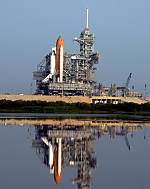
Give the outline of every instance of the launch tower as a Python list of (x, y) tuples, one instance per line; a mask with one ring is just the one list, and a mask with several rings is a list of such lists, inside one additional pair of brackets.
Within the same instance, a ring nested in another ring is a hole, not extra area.
[(93, 49), (94, 41), (94, 34), (90, 32), (89, 27), (88, 20), (88, 10), (87, 8), (86, 24), (85, 28), (81, 33), (79, 38), (76, 38), (73, 40), (80, 44), (80, 54), (76, 55), (73, 57), (72, 58), (73, 63), (75, 72), (74, 71), (75, 75), (76, 81), (81, 81), (79, 82), (94, 84), (95, 82), (95, 64), (97, 64), (99, 59), (99, 55), (98, 53), (94, 53), (94, 47)]
[(95, 40), (94, 34), (90, 32), (89, 25), (89, 19), (88, 8), (86, 11), (86, 25), (84, 29), (81, 33), (79, 37), (73, 40), (79, 44), (80, 49), (79, 53), (67, 54), (69, 53), (64, 53), (64, 43), (62, 38), (60, 35), (56, 43), (56, 47), (53, 47), (51, 52), (45, 56), (44, 60), (38, 67), (37, 71), (33, 73), (33, 77), (36, 82), (37, 90), (36, 88), (36, 93), (51, 95), (94, 95), (96, 86), (95, 75), (95, 64), (97, 64), (99, 60), (99, 53), (95, 52), (93, 47)]

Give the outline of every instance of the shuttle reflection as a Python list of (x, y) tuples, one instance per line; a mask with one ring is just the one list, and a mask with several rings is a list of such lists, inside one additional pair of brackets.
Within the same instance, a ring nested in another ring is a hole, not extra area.
[(94, 169), (96, 165), (96, 159), (94, 155), (93, 144), (95, 137), (93, 133), (89, 128), (85, 127), (74, 127), (72, 126), (58, 127), (48, 125), (40, 126), (36, 125), (38, 126), (35, 126), (35, 138), (32, 142), (32, 145), (36, 150), (37, 155), (42, 159), (42, 162), (48, 166), (50, 170), (50, 174), (53, 174), (54, 176), (55, 183), (58, 184), (61, 182), (62, 176), (62, 167), (74, 166), (77, 167), (77, 177), (71, 181), (74, 183), (78, 184), (78, 188), (90, 188), (91, 182), (91, 169)]
[(131, 149), (129, 139), (128, 141), (129, 134), (132, 139), (133, 137), (133, 132), (144, 129), (141, 125), (133, 126), (118, 126), (120, 127), (114, 126), (97, 127), (83, 126), (71, 126), (67, 125), (63, 126), (47, 125), (40, 126), (36, 124), (35, 129), (34, 139), (32, 141), (32, 145), (35, 150), (37, 155), (39, 156), (43, 163), (49, 167), (50, 174), (54, 176), (54, 180), (56, 184), (60, 183), (62, 179), (62, 167), (77, 167), (77, 174), (76, 178), (72, 179), (72, 183), (77, 185), (78, 189), (87, 189), (91, 188), (92, 176), (91, 172), (96, 166), (96, 159), (94, 149), (94, 141), (108, 134), (112, 140), (113, 139), (118, 136), (124, 137), (126, 146), (129, 150)]

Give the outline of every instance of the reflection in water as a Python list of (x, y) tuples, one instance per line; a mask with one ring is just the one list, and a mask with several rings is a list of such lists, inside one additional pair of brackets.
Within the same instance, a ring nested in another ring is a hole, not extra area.
[(91, 127), (85, 126), (87, 127), (81, 126), (68, 126), (70, 125), (61, 126), (45, 125), (41, 126), (35, 125), (35, 136), (32, 142), (32, 146), (36, 149), (36, 154), (41, 158), (42, 162), (48, 166), (50, 170), (50, 174), (54, 174), (54, 179), (56, 184), (60, 183), (62, 179), (62, 168), (70, 166), (77, 167), (77, 176), (71, 181), (75, 184), (77, 184), (78, 189), (87, 189), (91, 188), (91, 170), (96, 167), (96, 158), (94, 152), (94, 142), (97, 138), (99, 139), (105, 135), (109, 135), (113, 140), (116, 136), (120, 136), (124, 137), (126, 146), (129, 150), (131, 149), (128, 137), (129, 133), (133, 138), (133, 132), (143, 129), (143, 127), (139, 125), (137, 126), (121, 126), (117, 127), (115, 126)]

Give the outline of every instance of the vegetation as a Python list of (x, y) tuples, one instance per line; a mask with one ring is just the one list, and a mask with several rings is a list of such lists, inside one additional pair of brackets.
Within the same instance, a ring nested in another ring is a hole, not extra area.
[(132, 103), (114, 104), (99, 104), (101, 103), (96, 104), (76, 103), (69, 104), (61, 101), (57, 102), (53, 102), (35, 101), (14, 101), (4, 100), (0, 100), (0, 112), (4, 112), (11, 113), (9, 112), (18, 113), (70, 113), (79, 113), (77, 114), (83, 113), (98, 114), (103, 113), (114, 114), (114, 113), (118, 114), (122, 114), (126, 113), (134, 115), (150, 115), (150, 103), (142, 104), (141, 105)]

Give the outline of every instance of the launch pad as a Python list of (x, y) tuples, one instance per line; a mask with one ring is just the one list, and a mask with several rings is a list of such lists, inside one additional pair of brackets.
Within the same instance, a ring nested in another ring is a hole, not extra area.
[(96, 66), (99, 62), (99, 53), (94, 51), (94, 45), (95, 39), (94, 34), (90, 32), (89, 25), (89, 21), (88, 8), (86, 11), (86, 24), (84, 28), (79, 37), (74, 38), (74, 40), (79, 46), (79, 52), (70, 54), (64, 51), (65, 46), (63, 40), (61, 36), (58, 37), (56, 44), (51, 50), (43, 59), (37, 67), (37, 71), (33, 72), (33, 78), (36, 82), (36, 89), (35, 94), (40, 94), (54, 96), (52, 95), (63, 96), (110, 96), (115, 97), (119, 96), (126, 97), (142, 97), (142, 94), (135, 91), (133, 85), (131, 91), (129, 88), (129, 83), (131, 79), (132, 73), (130, 73), (124, 85), (122, 86), (117, 86), (116, 84), (112, 84), (108, 87), (96, 82), (95, 75), (96, 70)]
[(95, 38), (93, 33), (90, 32), (88, 22), (88, 10), (87, 8), (86, 17), (86, 25), (84, 29), (81, 33), (79, 37), (73, 40), (79, 44), (80, 49), (79, 53), (67, 54), (69, 53), (64, 52), (64, 43), (60, 35), (56, 43), (56, 47), (53, 47), (50, 53), (45, 56), (43, 60), (38, 66), (37, 71), (33, 72), (33, 79), (36, 80), (36, 94), (55, 95), (77, 96), (78, 95), (88, 96), (96, 94), (96, 89), (95, 72), (96, 68), (95, 65), (98, 64), (99, 58), (99, 53), (95, 52), (93, 47)]

